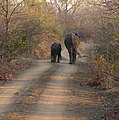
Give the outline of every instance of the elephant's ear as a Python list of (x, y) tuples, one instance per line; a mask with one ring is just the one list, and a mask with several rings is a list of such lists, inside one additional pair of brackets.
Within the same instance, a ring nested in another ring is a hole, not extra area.
[(80, 40), (78, 36), (73, 33), (72, 34), (72, 39), (73, 47), (77, 50), (79, 46), (80, 42)]

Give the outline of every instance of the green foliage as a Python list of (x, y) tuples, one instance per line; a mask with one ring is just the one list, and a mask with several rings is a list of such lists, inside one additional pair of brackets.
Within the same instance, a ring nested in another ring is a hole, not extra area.
[(15, 58), (19, 55), (20, 55), (22, 51), (27, 49), (28, 48), (32, 45), (31, 42), (26, 39), (27, 38), (27, 34), (21, 34), (19, 37), (19, 39), (15, 39), (15, 38), (12, 39), (10, 44), (9, 45), (7, 49), (6, 56), (5, 56), (8, 60), (9, 61)]
[(102, 55), (104, 59), (108, 62), (118, 62), (119, 61), (118, 48), (119, 47), (111, 46), (110, 44), (110, 47), (108, 49), (103, 46), (102, 48), (102, 46), (98, 47), (97, 46), (96, 53), (96, 60), (99, 60)]
[(98, 44), (100, 41), (100, 45), (102, 42), (102, 44), (106, 44), (113, 40), (114, 28), (114, 23), (111, 21), (104, 21), (106, 20), (102, 21), (101, 25), (100, 23), (99, 26), (99, 31), (97, 32), (97, 36)]
[(110, 20), (105, 20), (101, 22), (103, 23), (101, 24), (100, 24), (98, 33), (96, 34), (98, 34), (97, 37), (97, 43), (98, 45), (96, 51), (96, 60), (100, 60), (99, 59), (102, 55), (104, 59), (108, 62), (118, 62), (119, 60), (119, 54), (118, 56), (119, 50), (118, 51), (119, 43), (115, 40), (118, 40), (119, 38), (118, 32), (119, 32), (117, 24), (117, 22)]

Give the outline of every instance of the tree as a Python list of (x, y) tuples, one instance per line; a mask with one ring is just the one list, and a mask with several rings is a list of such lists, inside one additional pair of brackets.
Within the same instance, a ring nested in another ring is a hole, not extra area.
[(2, 45), (2, 50), (4, 50), (8, 47), (9, 41), (9, 25), (12, 18), (12, 17), (16, 11), (19, 6), (25, 1), (23, 0), (18, 3), (17, 0), (2, 0), (0, 4), (0, 9), (1, 7), (0, 11), (1, 17), (1, 21), (4, 25), (3, 28), (5, 32), (4, 34), (4, 38), (2, 40), (2, 44), (1, 47)]
[(64, 29), (64, 33), (66, 34), (68, 32), (72, 31), (72, 30), (77, 28), (77, 25), (75, 20), (75, 16), (77, 12), (77, 11), (80, 6), (84, 1), (85, 0), (50, 0), (51, 4), (55, 6), (57, 13), (59, 17), (60, 23), (61, 24), (63, 29)]

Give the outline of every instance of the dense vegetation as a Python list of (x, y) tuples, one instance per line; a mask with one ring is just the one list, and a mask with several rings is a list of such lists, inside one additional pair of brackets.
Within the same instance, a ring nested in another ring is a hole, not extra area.
[[(105, 84), (105, 88), (109, 88), (112, 87), (113, 80), (117, 80), (119, 77), (118, 73), (119, 69), (119, 10), (119, 0), (101, 0), (97, 1), (79, 0), (59, 0), (61, 1), (53, 0), (22, 0), (18, 2), (17, 0), (4, 0), (0, 2), (0, 43), (0, 64), (7, 63), (17, 58), (27, 57), (40, 59), (44, 59), (49, 58), (50, 54), (50, 46), (52, 42), (57, 41), (62, 42), (65, 34), (69, 32), (76, 31), (80, 34), (85, 43), (85, 39), (91, 39), (95, 44), (95, 50), (94, 54), (92, 58), (95, 62), (95, 67), (98, 71), (98, 75), (100, 78), (101, 84)], [(108, 81), (104, 81), (108, 79), (109, 77)]]

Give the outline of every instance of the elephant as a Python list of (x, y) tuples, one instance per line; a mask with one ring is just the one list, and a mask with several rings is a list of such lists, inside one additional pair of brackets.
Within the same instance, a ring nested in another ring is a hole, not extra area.
[(51, 46), (51, 62), (60, 62), (61, 58), (62, 59), (61, 53), (62, 47), (61, 49), (61, 44), (59, 43), (53, 43)]
[(80, 42), (80, 38), (78, 34), (76, 33), (70, 33), (66, 35), (65, 38), (64, 43), (66, 48), (67, 48), (69, 55), (69, 64), (75, 64), (76, 62), (76, 56), (77, 54), (80, 55), (77, 50), (79, 46)]

